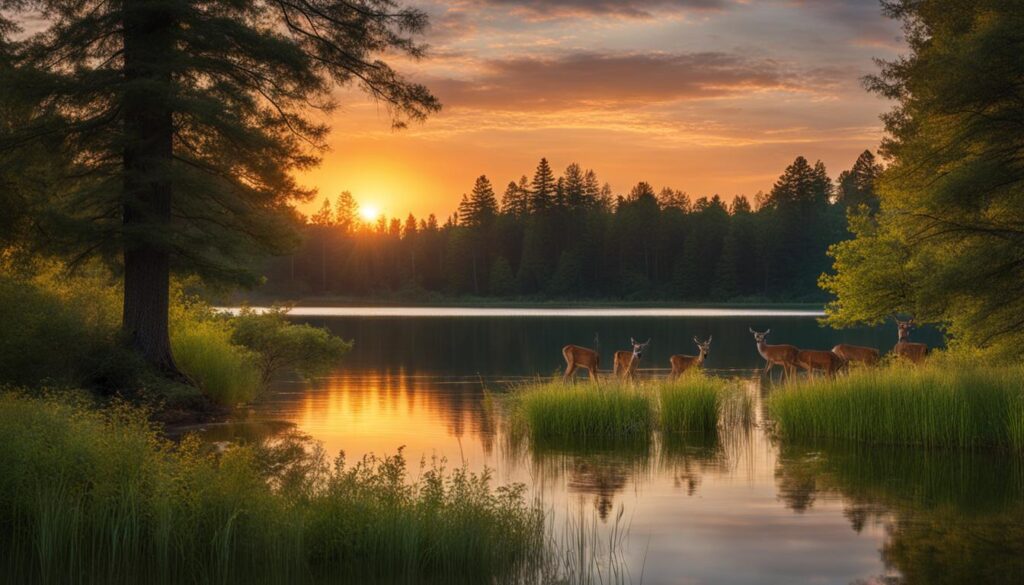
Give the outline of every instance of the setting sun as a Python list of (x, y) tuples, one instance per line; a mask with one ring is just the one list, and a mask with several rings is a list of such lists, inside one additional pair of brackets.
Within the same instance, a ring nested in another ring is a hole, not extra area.
[(377, 206), (373, 205), (362, 205), (359, 209), (359, 213), (363, 219), (367, 221), (371, 221), (375, 220), (380, 216), (381, 212)]

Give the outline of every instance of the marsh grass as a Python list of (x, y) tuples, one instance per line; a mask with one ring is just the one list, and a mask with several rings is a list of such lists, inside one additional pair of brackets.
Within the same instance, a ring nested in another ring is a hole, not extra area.
[(694, 373), (682, 377), (677, 380), (663, 383), (658, 386), (661, 430), (667, 433), (694, 433), (707, 436), (717, 434), (720, 418), (725, 412), (726, 402), (729, 398), (730, 383), (724, 379), (716, 378), (700, 373)]
[(989, 447), (1024, 450), (1024, 367), (981, 368), (977, 366), (955, 367), (939, 364), (913, 368), (901, 364), (882, 368), (858, 371), (835, 379), (814, 379), (783, 387), (769, 397), (768, 409), (781, 438), (798, 440), (819, 439), (897, 445), (915, 445), (929, 447), (969, 448)]
[(330, 464), (321, 450), (287, 440), (264, 446), (234, 447), (219, 455), (208, 453), (195, 438), (185, 438), (178, 446), (162, 440), (141, 411), (119, 404), (99, 412), (74, 395), (36, 399), (9, 392), (0, 395), (0, 558), (11, 581), (98, 583), (303, 582), (315, 577), (356, 582), (377, 578), (447, 582), (502, 582), (537, 573), (545, 561), (544, 513), (525, 499), (523, 486), (492, 487), (490, 475), (445, 469), (444, 462), (423, 463), (418, 478), (408, 470), (402, 453), (383, 458), (367, 457), (349, 466), (342, 457)]
[(610, 438), (630, 440), (648, 440), (656, 424), (656, 417), (654, 395), (645, 387), (614, 383), (590, 384), (566, 384), (559, 380), (522, 386), (513, 393), (512, 412), (516, 422), (523, 427), (533, 442), (566, 439), (583, 446), (590, 441), (604, 441)]

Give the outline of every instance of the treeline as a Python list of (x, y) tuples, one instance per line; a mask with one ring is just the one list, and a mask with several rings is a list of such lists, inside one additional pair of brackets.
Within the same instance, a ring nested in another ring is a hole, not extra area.
[(500, 198), (488, 177), (480, 175), (469, 194), (464, 195), (458, 211), (441, 224), (433, 214), (424, 219), (382, 217), (372, 224), (359, 221), (357, 204), (347, 191), (306, 221), (304, 244), (294, 255), (273, 259), (266, 269), (268, 292), (275, 294), (352, 296), (437, 294), (502, 297), (663, 299), (706, 301), (749, 299), (806, 301), (823, 299), (816, 280), (829, 266), (827, 246), (847, 237), (845, 211), (852, 206), (878, 207), (873, 185), (882, 168), (868, 150), (834, 182), (820, 161), (812, 165), (802, 156), (786, 168), (769, 193), (758, 193), (752, 200), (740, 195), (728, 204), (717, 195), (692, 199), (685, 193), (668, 187), (658, 191), (641, 181), (625, 195), (617, 195), (592, 172), (573, 163), (557, 178), (546, 159), (541, 159), (532, 177), (509, 183)]

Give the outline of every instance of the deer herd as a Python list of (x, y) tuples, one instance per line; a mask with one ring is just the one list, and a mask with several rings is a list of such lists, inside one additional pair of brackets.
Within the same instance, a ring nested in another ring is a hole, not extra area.
[[(809, 372), (822, 371), (828, 376), (833, 376), (848, 367), (851, 362), (868, 366), (876, 365), (882, 357), (878, 349), (848, 344), (838, 344), (830, 350), (805, 350), (789, 344), (768, 344), (766, 339), (771, 330), (759, 332), (749, 328), (756, 344), (757, 351), (765, 360), (763, 374), (770, 374), (775, 366), (782, 366), (784, 378), (794, 377), (799, 367)], [(598, 351), (570, 344), (561, 349), (567, 365), (562, 379), (573, 378), (577, 369), (582, 368), (587, 370), (592, 380), (597, 381), (600, 362)], [(613, 375), (624, 380), (635, 379), (638, 366), (652, 340), (640, 343), (630, 338), (632, 349), (614, 352)], [(918, 363), (924, 360), (928, 350), (928, 345), (908, 341), (910, 332), (914, 325), (914, 319), (906, 321), (897, 320), (898, 340), (893, 349), (893, 355)], [(712, 339), (710, 335), (705, 342), (693, 337), (699, 352), (695, 356), (679, 354), (669, 357), (671, 369), (668, 379), (676, 379), (690, 369), (699, 368), (709, 354)]]

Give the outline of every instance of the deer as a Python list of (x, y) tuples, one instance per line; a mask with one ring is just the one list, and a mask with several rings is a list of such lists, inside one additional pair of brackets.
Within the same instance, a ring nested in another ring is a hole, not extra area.
[(711, 342), (713, 336), (709, 336), (706, 342), (702, 342), (694, 335), (693, 340), (698, 347), (699, 352), (697, 356), (693, 356), (678, 354), (670, 357), (671, 372), (668, 379), (676, 379), (692, 367), (700, 367), (703, 362), (708, 356)]
[(860, 363), (866, 366), (875, 366), (880, 360), (880, 353), (878, 349), (873, 348), (848, 344), (838, 344), (832, 348), (832, 352), (844, 360), (845, 364), (844, 367), (848, 367), (849, 363)]
[(634, 338), (630, 338), (630, 342), (632, 346), (632, 351), (618, 351), (614, 352), (613, 373), (622, 379), (631, 379), (635, 378), (637, 368), (644, 352), (652, 341), (649, 339), (644, 343), (638, 343)]
[(570, 344), (562, 347), (562, 353), (566, 361), (567, 366), (563, 376), (563, 382), (575, 377), (575, 372), (579, 367), (587, 370), (591, 380), (595, 382), (598, 380), (598, 371), (600, 360), (598, 352), (588, 348)]
[(799, 350), (796, 359), (796, 364), (805, 369), (811, 374), (816, 370), (823, 370), (829, 378), (833, 376), (846, 365), (846, 361), (842, 357), (831, 351), (817, 350)]
[(758, 332), (748, 327), (751, 334), (753, 334), (759, 354), (767, 361), (762, 374), (769, 374), (775, 365), (782, 365), (787, 379), (791, 375), (795, 374), (797, 356), (800, 350), (795, 346), (786, 344), (774, 345), (770, 345), (766, 343), (766, 337), (770, 332), (770, 328), (764, 332)]
[(914, 327), (915, 322), (912, 318), (907, 321), (901, 321), (897, 319), (898, 335), (898, 341), (893, 349), (893, 353), (898, 356), (905, 358), (916, 364), (921, 363), (925, 358), (928, 351), (928, 346), (923, 343), (909, 342), (910, 330)]

